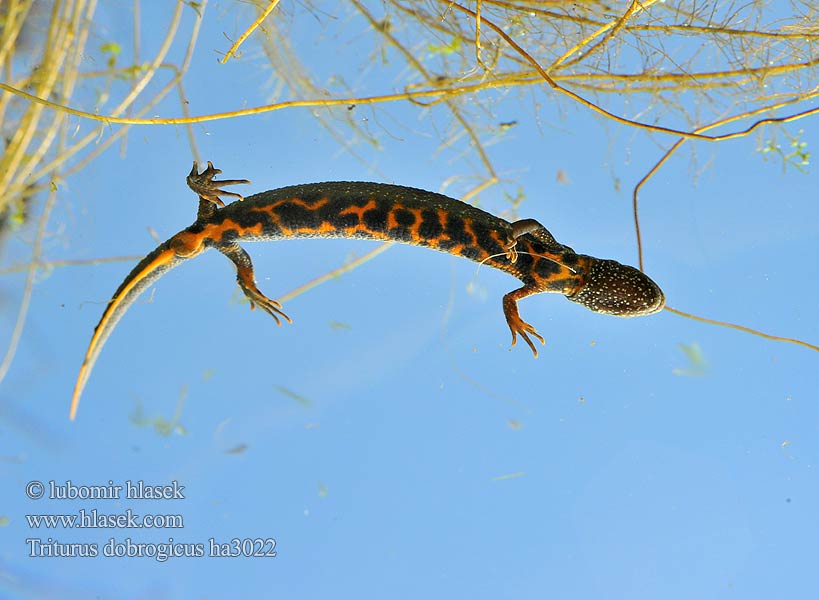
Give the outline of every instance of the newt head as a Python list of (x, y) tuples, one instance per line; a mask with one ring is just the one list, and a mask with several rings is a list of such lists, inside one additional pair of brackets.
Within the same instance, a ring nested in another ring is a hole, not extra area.
[(578, 303), (595, 312), (617, 316), (628, 317), (649, 315), (661, 311), (665, 304), (665, 297), (659, 286), (639, 269), (611, 260), (603, 259), (592, 259), (590, 268), (585, 277), (584, 283), (577, 292), (566, 296), (569, 300)]

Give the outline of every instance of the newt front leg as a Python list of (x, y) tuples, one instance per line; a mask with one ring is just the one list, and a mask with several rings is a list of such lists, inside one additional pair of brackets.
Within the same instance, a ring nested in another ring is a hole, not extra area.
[(545, 344), (545, 339), (537, 333), (536, 329), (531, 325), (522, 320), (519, 314), (517, 303), (520, 299), (542, 291), (533, 285), (527, 285), (505, 295), (502, 302), (504, 314), (512, 335), (512, 347), (516, 344), (518, 333), (532, 350), (534, 357), (538, 357), (538, 352), (529, 335), (533, 336), (539, 340), (541, 344)]
[[(564, 292), (575, 287), (579, 282), (575, 280), (576, 270), (565, 263), (565, 259), (574, 254), (572, 249), (557, 242), (553, 235), (541, 224), (533, 219), (524, 219), (509, 224), (509, 241), (506, 247), (508, 260), (514, 264), (518, 258), (518, 246), (524, 236), (531, 236), (539, 245), (536, 257), (554, 263), (554, 267), (547, 277), (553, 281), (569, 279), (570, 283), (565, 285)], [(545, 278), (541, 277), (504, 296), (502, 304), (505, 318), (512, 334), (512, 347), (516, 344), (518, 334), (522, 337), (537, 358), (538, 353), (530, 335), (545, 345), (545, 339), (537, 332), (535, 328), (520, 317), (517, 302), (528, 296), (546, 291)]]

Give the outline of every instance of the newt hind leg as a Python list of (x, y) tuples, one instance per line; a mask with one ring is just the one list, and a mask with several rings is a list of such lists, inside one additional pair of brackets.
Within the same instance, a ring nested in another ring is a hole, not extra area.
[(503, 309), (506, 320), (512, 334), (512, 347), (516, 344), (518, 333), (528, 345), (536, 358), (539, 355), (536, 347), (530, 337), (530, 335), (536, 338), (543, 344), (545, 344), (545, 339), (537, 333), (536, 329), (531, 325), (527, 323), (520, 317), (517, 305), (519, 300), (533, 294), (541, 292), (537, 287), (530, 285), (525, 286), (507, 294), (503, 298)]
[(257, 306), (274, 318), (277, 325), (281, 325), (280, 317), (292, 324), (291, 318), (283, 312), (281, 304), (267, 297), (257, 288), (251, 259), (247, 252), (235, 242), (231, 244), (220, 244), (215, 246), (217, 250), (230, 259), (237, 268), (237, 282), (250, 304), (251, 310), (255, 309)]

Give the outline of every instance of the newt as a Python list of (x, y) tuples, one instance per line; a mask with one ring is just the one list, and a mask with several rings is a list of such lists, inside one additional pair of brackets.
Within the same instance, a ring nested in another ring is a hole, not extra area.
[[(545, 344), (544, 338), (518, 314), (518, 301), (534, 294), (552, 291), (595, 312), (624, 317), (648, 315), (661, 311), (666, 300), (658, 284), (636, 268), (611, 260), (580, 254), (558, 242), (545, 227), (532, 218), (509, 222), (466, 203), (437, 193), (391, 184), (360, 182), (331, 182), (296, 185), (262, 192), (246, 198), (219, 186), (251, 183), (246, 180), (214, 180), (222, 172), (211, 164), (201, 173), (195, 161), (186, 183), (200, 198), (196, 222), (164, 242), (137, 264), (115, 292), (93, 334), (78, 375), (70, 408), (70, 419), (75, 419), (80, 397), (99, 353), (120, 318), (146, 288), (175, 266), (213, 247), (235, 263), (238, 284), (253, 309), (259, 307), (281, 325), (281, 320), (291, 321), (278, 302), (267, 297), (257, 288), (251, 258), (238, 242), (272, 241), (296, 238), (355, 238), (405, 243), (453, 254), (504, 271), (521, 280), (523, 286), (503, 296), (502, 307), (515, 346), (518, 334), (538, 357), (532, 337)], [(220, 196), (236, 197), (238, 201), (225, 205)]]

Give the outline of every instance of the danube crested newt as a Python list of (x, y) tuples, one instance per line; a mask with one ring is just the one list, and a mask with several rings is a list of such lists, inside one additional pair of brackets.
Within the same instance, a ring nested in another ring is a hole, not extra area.
[[(509, 222), (463, 202), (433, 192), (390, 184), (359, 182), (333, 182), (302, 184), (263, 192), (244, 198), (219, 186), (251, 183), (246, 180), (213, 180), (221, 172), (210, 163), (201, 174), (195, 161), (186, 183), (200, 197), (197, 218), (193, 224), (167, 240), (137, 264), (115, 292), (93, 334), (75, 386), (69, 416), (74, 419), (81, 394), (100, 351), (120, 318), (143, 290), (169, 270), (213, 247), (235, 263), (237, 280), (252, 309), (258, 306), (281, 324), (282, 319), (291, 322), (279, 303), (265, 296), (257, 287), (251, 258), (238, 242), (270, 241), (294, 238), (357, 238), (406, 243), (426, 247), (473, 260), (511, 274), (523, 282), (523, 286), (503, 296), (503, 311), (515, 345), (518, 334), (538, 356), (532, 336), (544, 344), (544, 339), (519, 316), (517, 301), (536, 293), (557, 292), (595, 312), (625, 317), (647, 315), (660, 311), (666, 302), (660, 287), (641, 271), (615, 261), (580, 254), (558, 242), (546, 228), (532, 218)], [(239, 200), (226, 206), (219, 196), (232, 196)]]

